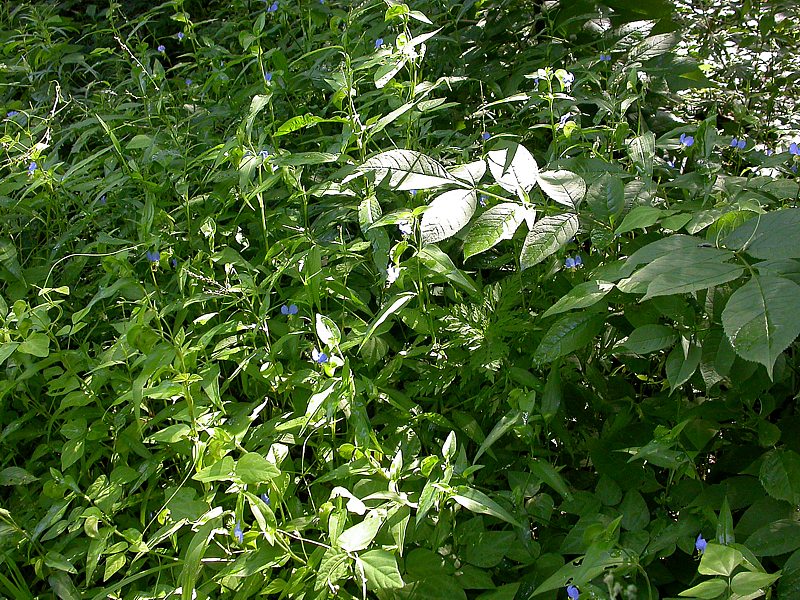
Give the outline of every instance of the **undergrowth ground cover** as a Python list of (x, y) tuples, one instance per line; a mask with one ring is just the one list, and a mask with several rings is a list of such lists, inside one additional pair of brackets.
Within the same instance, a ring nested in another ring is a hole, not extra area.
[(795, 81), (800, 18), (793, 2), (632, 1), (276, 0), (102, 2), (6, 2), (0, 9), (0, 598), (53, 599), (515, 599), (800, 598), (800, 359), (800, 222)]

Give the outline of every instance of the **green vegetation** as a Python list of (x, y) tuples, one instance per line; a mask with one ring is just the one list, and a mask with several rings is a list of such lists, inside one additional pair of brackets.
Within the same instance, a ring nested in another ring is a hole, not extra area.
[(285, 599), (474, 600), (800, 597), (800, 231), (796, 95), (800, 22), (794, 2), (631, 1), (263, 0), (94, 3), (10, 2), (0, 7), (0, 125), (0, 597), (16, 600)]

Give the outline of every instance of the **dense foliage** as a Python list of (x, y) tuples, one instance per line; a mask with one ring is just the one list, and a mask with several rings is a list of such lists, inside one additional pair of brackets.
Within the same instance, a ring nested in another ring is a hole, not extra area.
[(21, 2), (0, 7), (0, 98), (3, 150), (0, 223), (0, 597), (23, 599), (287, 598), (474, 599), (800, 598), (800, 356), (800, 217), (794, 84), (800, 22), (793, 2), (594, 1), (306, 0), (170, 1), (154, 8), (143, 2)]

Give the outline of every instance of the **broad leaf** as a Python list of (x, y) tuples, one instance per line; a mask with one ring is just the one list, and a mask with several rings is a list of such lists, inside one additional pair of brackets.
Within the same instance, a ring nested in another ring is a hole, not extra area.
[(389, 177), (389, 186), (393, 189), (398, 190), (429, 189), (459, 182), (439, 163), (430, 157), (415, 151), (400, 149), (381, 153), (369, 159), (343, 180), (343, 184), (367, 173), (374, 173), (377, 185)]
[(539, 364), (546, 364), (585, 346), (591, 342), (602, 326), (605, 321), (605, 314), (582, 312), (567, 315), (555, 322), (543, 337), (533, 356), (534, 361)]
[(576, 214), (564, 213), (559, 215), (549, 216), (537, 221), (529, 232), (524, 242), (520, 257), (520, 268), (524, 270), (537, 264), (556, 252), (570, 240), (578, 232), (579, 220)]
[(385, 590), (404, 587), (405, 583), (402, 578), (399, 571), (396, 558), (393, 554), (384, 550), (376, 549), (361, 554), (356, 560), (363, 570), (364, 577), (366, 581), (367, 588), (372, 591), (380, 592)]
[(502, 203), (488, 209), (477, 218), (466, 235), (464, 242), (464, 256), (465, 260), (493, 247), (502, 240), (511, 239), (529, 211), (517, 203)]
[(759, 471), (759, 478), (767, 493), (774, 498), (787, 501), (796, 506), (800, 505), (800, 455), (791, 450), (784, 450), (778, 449), (770, 452), (765, 456)]
[(550, 198), (556, 202), (574, 210), (586, 194), (586, 185), (583, 179), (579, 175), (567, 170), (556, 170), (554, 171), (543, 171), (539, 173), (538, 182), (544, 193)]
[(645, 355), (672, 346), (677, 340), (678, 336), (673, 328), (658, 324), (647, 324), (634, 329), (625, 341), (620, 347), (628, 351), (636, 354)]
[(457, 503), (471, 511), (477, 513), (491, 515), (508, 523), (518, 527), (522, 526), (520, 522), (508, 511), (481, 492), (472, 488), (465, 486), (458, 486), (454, 491), (452, 497)]
[(581, 308), (585, 308), (594, 305), (605, 297), (615, 287), (613, 283), (600, 280), (588, 281), (577, 285), (548, 309), (542, 316), (543, 318), (571, 310)]
[(800, 333), (800, 286), (789, 280), (781, 277), (756, 275), (732, 294), (722, 314), (722, 322), (725, 332), (737, 354), (745, 359), (763, 364), (771, 378), (773, 366), (779, 354), (789, 346)]
[(489, 152), (487, 158), (490, 171), (499, 185), (505, 190), (518, 195), (531, 190), (536, 184), (539, 172), (537, 162), (525, 147), (513, 142), (504, 141), (496, 144), (493, 150)]
[(625, 203), (625, 190), (623, 182), (618, 176), (606, 173), (590, 186), (586, 198), (588, 204), (591, 210), (598, 219), (607, 222), (614, 222), (624, 209)]
[(375, 537), (384, 519), (375, 511), (371, 511), (361, 522), (345, 530), (337, 539), (337, 545), (348, 552), (355, 552), (367, 548)]
[(421, 231), (423, 243), (430, 244), (446, 239), (454, 235), (468, 224), (475, 211), (477, 202), (477, 193), (473, 190), (452, 190), (435, 197), (423, 215), (421, 223)]
[(742, 250), (757, 258), (766, 259), (791, 258), (800, 258), (800, 208), (792, 208), (776, 211), (756, 216), (737, 228), (723, 240), (723, 246), (735, 250)]
[(254, 452), (248, 452), (241, 457), (236, 463), (235, 472), (236, 476), (245, 484), (258, 484), (267, 482), (267, 481), (280, 475), (280, 470), (272, 463), (259, 454)]

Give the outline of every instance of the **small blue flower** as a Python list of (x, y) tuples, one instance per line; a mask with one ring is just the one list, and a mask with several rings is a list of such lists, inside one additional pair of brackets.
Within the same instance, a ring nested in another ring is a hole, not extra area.
[(34, 161), (32, 161), (27, 168), (27, 171), (29, 175), (33, 175), (33, 174), (38, 168), (38, 164)]
[(485, 207), (487, 202), (487, 196), (483, 195), (480, 195), (479, 200), (480, 205), (483, 207)]
[(734, 148), (738, 147), (738, 142), (737, 138), (733, 138), (730, 143), (730, 147)]
[(185, 81), (185, 82), (187, 86), (191, 86), (193, 82), (192, 79), (188, 78)]
[(260, 496), (260, 498), (263, 502), (269, 506), (271, 503), (271, 501), (269, 497), (266, 493), (262, 493)]
[(559, 125), (564, 126), (571, 116), (571, 113), (567, 113), (563, 115), (562, 115), (559, 120)]
[(147, 260), (151, 263), (158, 263), (160, 260), (160, 253), (157, 251), (148, 251), (147, 250), (146, 255)]
[(185, 34), (182, 32), (178, 32), (177, 34), (177, 38), (178, 40), (182, 40), (185, 38)]
[(792, 142), (789, 147), (789, 153), (792, 155), (800, 155), (800, 147), (796, 142)]
[(267, 8), (267, 12), (277, 12), (278, 8), (278, 4), (277, 0), (276, 0)]
[(744, 149), (746, 145), (746, 140), (742, 139), (733, 138), (730, 143), (730, 147), (740, 149)]
[(694, 143), (694, 137), (686, 134), (682, 133), (680, 137), (680, 143), (686, 147), (691, 147)]
[(488, 141), (490, 139), (491, 135), (491, 134), (487, 132), (483, 132), (481, 135), (481, 139), (484, 141)]
[(164, 45), (162, 44), (160, 44), (159, 46), (158, 44), (157, 51), (160, 53), (164, 53), (166, 49)]
[(272, 81), (273, 76), (271, 72), (266, 72), (264, 76), (265, 81), (269, 83), (270, 82)]
[(567, 257), (565, 261), (565, 267), (571, 269), (575, 268), (576, 267), (576, 263), (575, 259), (571, 257)]
[(612, 59), (611, 55), (601, 54), (600, 53), (599, 60), (602, 62), (607, 62), (612, 60)]
[(746, 141), (743, 139), (742, 139), (738, 141), (738, 148), (741, 149), (745, 149), (746, 145)]
[(379, 38), (375, 40), (375, 48), (378, 49), (382, 47), (384, 43), (384, 42), (383, 38)]
[(323, 352), (319, 352), (315, 347), (312, 351), (312, 359), (319, 364), (323, 364), (328, 362), (328, 356)]
[(18, 115), (19, 113), (19, 111), (14, 110), (7, 112), (7, 117), (10, 118), (12, 118)]
[(566, 589), (568, 597), (572, 600), (578, 600), (580, 596), (580, 593), (578, 588), (577, 587), (573, 585), (569, 585)]
[(578, 267), (582, 266), (582, 259), (580, 255), (576, 255), (574, 261), (575, 266)]
[(178, 264), (177, 258), (173, 257), (170, 262), (170, 263), (173, 268), (177, 268)]
[(765, 155), (767, 156), (771, 156), (775, 153), (774, 152), (772, 149), (768, 148), (766, 149), (765, 150)]
[(99, 202), (99, 204), (102, 205), (106, 205), (107, 201), (106, 195), (104, 194), (100, 197)]
[(409, 194), (413, 197), (416, 196), (418, 190), (414, 189), (410, 189), (412, 190), (409, 190)]
[(238, 521), (234, 529), (234, 535), (240, 544), (243, 543), (244, 536), (242, 530), (241, 525)]
[(264, 160), (268, 159), (270, 155), (270, 154), (269, 150), (263, 149), (258, 152), (258, 156)]
[(280, 310), (283, 315), (293, 315), (297, 314), (299, 309), (298, 308), (295, 304), (290, 304), (292, 305), (283, 305)]
[(697, 551), (701, 554), (703, 554), (707, 546), (707, 542), (702, 536), (702, 534), (698, 534), (695, 543), (695, 547)]

